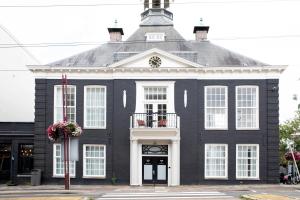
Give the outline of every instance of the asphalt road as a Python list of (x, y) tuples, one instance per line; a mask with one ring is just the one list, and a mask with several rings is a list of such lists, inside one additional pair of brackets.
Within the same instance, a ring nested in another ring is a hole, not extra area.
[(27, 186), (18, 186), (8, 187), (4, 185), (0, 185), (0, 199), (13, 200), (69, 200), (73, 199), (100, 200), (165, 200), (171, 200), (175, 199), (182, 200), (191, 200), (208, 199), (212, 200), (217, 199), (240, 199), (241, 195), (250, 194), (270, 194), (281, 195), (291, 197), (291, 199), (300, 199), (300, 185), (221, 185), (205, 186), (201, 185), (185, 186), (172, 187), (156, 186), (157, 187), (149, 186), (141, 187), (119, 186), (96, 186), (82, 185), (72, 186), (70, 191), (63, 190), (63, 186), (49, 185), (35, 186), (37, 187)]

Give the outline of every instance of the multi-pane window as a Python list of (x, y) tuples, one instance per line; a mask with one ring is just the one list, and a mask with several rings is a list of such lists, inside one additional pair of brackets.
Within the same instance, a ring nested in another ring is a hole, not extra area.
[(85, 89), (85, 96), (84, 103), (85, 101), (84, 110), (84, 127), (87, 128), (105, 128), (106, 126), (106, 87), (104, 86), (86, 86)]
[[(67, 108), (66, 113), (68, 121), (75, 122), (76, 120), (76, 87), (74, 86), (69, 85), (67, 86), (66, 97), (66, 104)], [(62, 90), (62, 86), (55, 86), (54, 89), (54, 122), (63, 121), (63, 101)]]
[(258, 90), (259, 90), (257, 86), (237, 86), (236, 89), (236, 128), (239, 129), (255, 129), (259, 128), (259, 118), (258, 101), (259, 103)]
[(258, 178), (259, 176), (259, 145), (253, 144), (252, 145), (246, 144), (238, 144), (236, 147), (236, 177), (239, 178)]
[(145, 98), (143, 99), (148, 100), (167, 100), (167, 88), (165, 87), (145, 87), (144, 90)]
[(205, 128), (208, 129), (227, 129), (228, 125), (227, 121), (227, 109), (228, 111), (227, 104), (227, 87), (225, 86), (206, 86), (205, 89)]
[[(53, 175), (56, 176), (64, 176), (64, 156), (63, 145), (61, 144), (54, 144), (53, 147)], [(69, 164), (69, 172), (71, 177), (75, 177), (75, 161), (70, 161)]]
[(228, 152), (227, 144), (205, 144), (205, 178), (227, 178), (227, 168), (228, 170), (227, 163), (227, 150)]
[(106, 152), (105, 145), (84, 145), (83, 148), (83, 175), (86, 177), (105, 177), (106, 175)]

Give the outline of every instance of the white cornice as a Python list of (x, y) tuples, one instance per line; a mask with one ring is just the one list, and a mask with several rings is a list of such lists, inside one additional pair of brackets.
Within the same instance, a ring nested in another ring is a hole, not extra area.
[(52, 79), (61, 78), (62, 73), (68, 74), (68, 78), (81, 79), (186, 79), (236, 79), (240, 78), (245, 79), (264, 79), (279, 78), (280, 74), (288, 67), (286, 66), (278, 66), (250, 67), (252, 66), (244, 67), (212, 67), (190, 68), (120, 68), (98, 67), (61, 67), (39, 66), (28, 66), (29, 70), (34, 73), (36, 78), (41, 78)]

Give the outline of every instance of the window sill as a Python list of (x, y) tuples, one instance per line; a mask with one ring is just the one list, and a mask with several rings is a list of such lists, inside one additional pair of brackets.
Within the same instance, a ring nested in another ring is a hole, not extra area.
[(31, 174), (17, 174), (17, 177), (23, 178), (22, 177), (26, 178), (27, 177), (31, 177)]
[(203, 179), (208, 180), (228, 180), (228, 177), (206, 177)]
[(261, 179), (259, 178), (248, 178), (244, 177), (246, 178), (236, 178), (236, 180), (249, 180), (252, 181), (250, 180), (254, 181), (258, 181)]
[(212, 130), (219, 131), (227, 131), (230, 129), (226, 128), (205, 128), (206, 131), (212, 131), (210, 130), (214, 131)]
[(82, 176), (82, 178), (89, 179), (106, 179), (106, 176)]
[(101, 130), (104, 130), (108, 128), (105, 127), (83, 127), (83, 129), (88, 130), (99, 130), (97, 129)]
[[(52, 178), (65, 178), (63, 174), (63, 176), (59, 175), (53, 175)], [(74, 176), (70, 176), (70, 178), (77, 178)]]
[(245, 131), (243, 130), (247, 131), (251, 130), (255, 131), (259, 131), (261, 129), (259, 128), (236, 128), (236, 130), (241, 131)]

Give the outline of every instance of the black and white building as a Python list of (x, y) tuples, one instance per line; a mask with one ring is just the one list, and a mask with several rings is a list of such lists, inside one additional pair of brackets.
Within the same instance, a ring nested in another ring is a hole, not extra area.
[(62, 120), (61, 73), (68, 74), (68, 119), (82, 125), (84, 133), (79, 140), (79, 161), (71, 161), (71, 182), (85, 184), (108, 184), (114, 176), (120, 184), (140, 185), (157, 183), (172, 186), (183, 184), (230, 183), (274, 183), (278, 181), (278, 147), (279, 143), (278, 120), (278, 78), (286, 66), (272, 66), (235, 53), (213, 44), (207, 40), (208, 26), (194, 26), (195, 41), (187, 41), (173, 28), (173, 14), (168, 10), (169, 0), (145, 1), (145, 11), (141, 14), (142, 20), (140, 26), (126, 41), (122, 41), (123, 29), (115, 27), (108, 29), (111, 41), (96, 48), (62, 60), (42, 66), (36, 65), (29, 67), (36, 77), (35, 97), (34, 164), (35, 168), (42, 169), (44, 182), (64, 182), (62, 143), (53, 143), (48, 140), (45, 130), (52, 123)]

